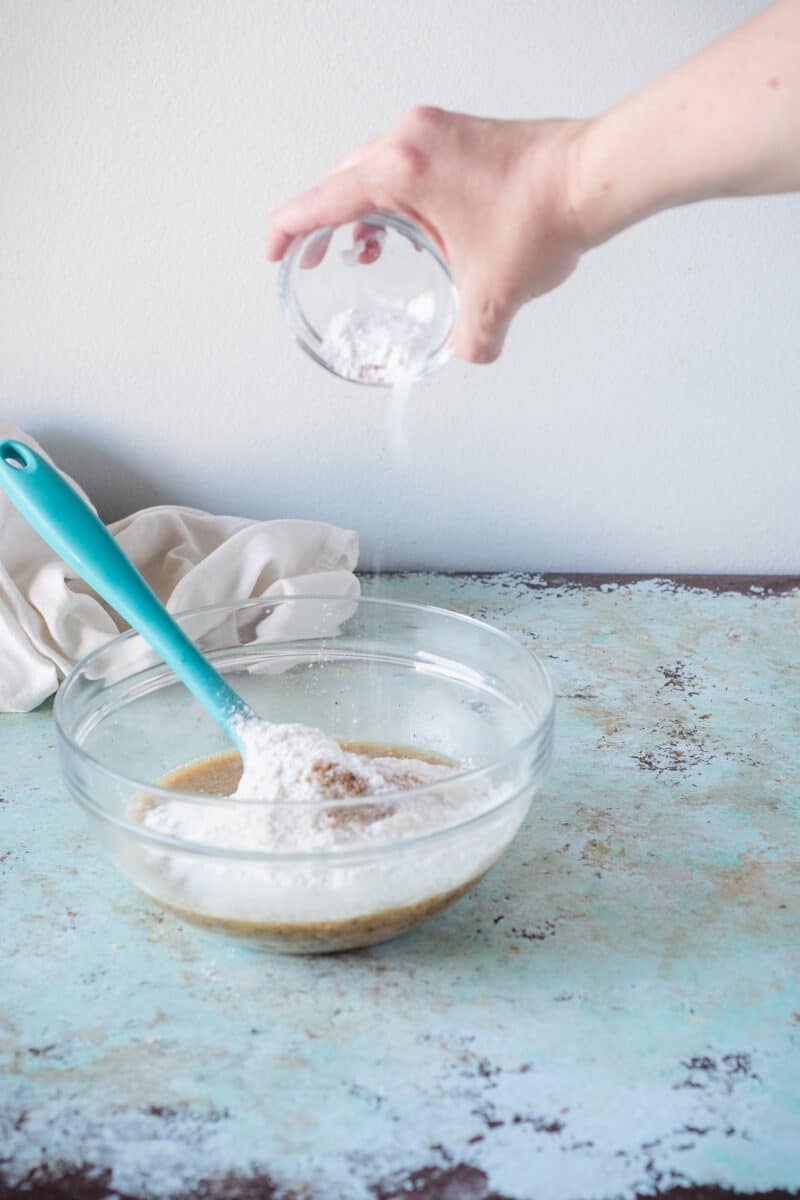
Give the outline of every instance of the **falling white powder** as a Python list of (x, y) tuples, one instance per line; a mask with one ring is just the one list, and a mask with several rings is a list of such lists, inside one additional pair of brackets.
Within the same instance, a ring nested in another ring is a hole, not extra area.
[(321, 350), (322, 356), (331, 369), (344, 378), (372, 384), (396, 384), (410, 381), (419, 373), (421, 366), (432, 347), (434, 302), (430, 295), (423, 293), (404, 305), (383, 301), (367, 308), (355, 307), (339, 312), (331, 318), (323, 339)]
[[(212, 917), (248, 921), (283, 922), (342, 920), (414, 903), (461, 886), (487, 869), (515, 833), (529, 801), (489, 786), (448, 783), (461, 768), (408, 757), (362, 755), (342, 748), (334, 739), (311, 726), (250, 721), (239, 729), (245, 769), (232, 799), (194, 803), (164, 800), (146, 806), (139, 819), (152, 831), (211, 849), (298, 858), (245, 861), (201, 858), (142, 848), (136, 875), (145, 892)], [(405, 465), (409, 456), (404, 414), (411, 385), (432, 349), (434, 298), (425, 292), (404, 306), (385, 301), (375, 307), (347, 309), (333, 316), (323, 339), (322, 355), (333, 371), (347, 379), (391, 385), (393, 399), (386, 415), (389, 446), (394, 465)], [(336, 851), (358, 851), (356, 858), (337, 862)], [(430, 834), (449, 834), (445, 839), (425, 837)]]
[(407, 424), (407, 413), (412, 384), (407, 380), (395, 383), (391, 390), (387, 409), (385, 426), (391, 462), (394, 467), (407, 467), (410, 461), (409, 440)]

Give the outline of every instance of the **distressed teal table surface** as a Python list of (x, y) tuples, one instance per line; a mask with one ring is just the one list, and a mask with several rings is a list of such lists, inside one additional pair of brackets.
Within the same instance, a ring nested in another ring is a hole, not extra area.
[(366, 590), (472, 612), (505, 629), (543, 657), (560, 693), (556, 755), (551, 777), (511, 851), (470, 895), (419, 930), (385, 946), (344, 956), (295, 959), (262, 955), (181, 922), (141, 898), (101, 857), (60, 781), (50, 711), (0, 718), (0, 883), (2, 887), (0, 1196), (362, 1200), (580, 1200), (660, 1194), (719, 1197), (719, 1188), (800, 1195), (800, 593), (787, 582), (721, 591), (662, 582), (561, 582), (537, 577), (408, 575), (365, 581)]

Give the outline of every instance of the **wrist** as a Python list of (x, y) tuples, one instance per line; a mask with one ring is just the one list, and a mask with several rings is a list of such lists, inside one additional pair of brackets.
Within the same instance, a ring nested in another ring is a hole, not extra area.
[(534, 206), (538, 225), (544, 222), (550, 234), (563, 244), (572, 246), (578, 254), (591, 246), (588, 230), (590, 214), (583, 195), (582, 150), (590, 119), (557, 119), (553, 120), (536, 120), (525, 123), (528, 127), (523, 156), (523, 181), (528, 204)]
[(567, 194), (572, 220), (581, 249), (585, 251), (600, 245), (625, 226), (621, 223), (619, 185), (608, 170), (607, 153), (603, 145), (604, 140), (603, 117), (594, 117), (582, 122), (568, 148), (567, 167)]
[(630, 129), (629, 114), (613, 109), (606, 113), (582, 122), (570, 147), (567, 177), (569, 202), (582, 251), (594, 248), (643, 219), (670, 205), (670, 196), (661, 193), (659, 181), (661, 176), (657, 162), (648, 161), (652, 152), (635, 127)]

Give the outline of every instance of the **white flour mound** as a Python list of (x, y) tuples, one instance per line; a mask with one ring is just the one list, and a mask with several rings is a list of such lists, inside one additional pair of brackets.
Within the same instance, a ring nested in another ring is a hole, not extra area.
[(334, 315), (330, 321), (322, 342), (322, 356), (331, 369), (345, 378), (362, 382), (395, 384), (409, 381), (414, 377), (431, 346), (433, 306), (433, 298), (423, 293), (404, 306), (385, 302), (370, 308), (349, 308)]
[(245, 764), (243, 776), (232, 800), (256, 801), (252, 804), (163, 802), (146, 809), (142, 818), (147, 827), (179, 839), (211, 846), (268, 852), (298, 852), (392, 841), (420, 835), (450, 823), (462, 804), (442, 790), (403, 800), (402, 804), (382, 801), (381, 795), (439, 782), (458, 769), (408, 757), (371, 757), (347, 751), (320, 730), (300, 724), (277, 724), (250, 720), (240, 731)]
[(339, 743), (318, 729), (298, 723), (282, 724), (251, 720), (242, 724), (239, 731), (244, 761), (244, 773), (233, 798), (281, 803), (311, 802), (386, 790), (388, 785), (369, 759), (343, 750)]

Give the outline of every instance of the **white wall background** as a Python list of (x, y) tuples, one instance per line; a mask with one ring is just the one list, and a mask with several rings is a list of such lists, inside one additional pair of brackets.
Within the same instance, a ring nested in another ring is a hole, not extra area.
[(276, 270), (263, 262), (264, 227), (270, 206), (308, 184), (352, 145), (380, 131), (416, 101), (498, 116), (581, 114), (599, 110), (759, 9), (749, 0), (252, 0), (0, 0), (0, 410), (35, 434), (91, 492), (108, 520), (150, 503), (173, 502), (261, 517), (284, 515), (325, 518), (361, 531), (364, 565), (471, 569), (799, 571), (800, 567), (800, 197), (722, 202), (660, 216), (590, 255), (570, 282), (519, 318), (502, 361), (486, 369), (454, 363), (419, 387), (410, 405), (411, 462), (404, 470), (388, 462), (384, 395), (330, 379), (294, 347), (275, 299)]

